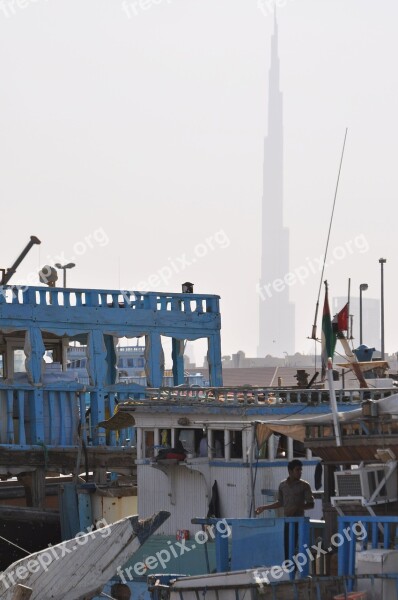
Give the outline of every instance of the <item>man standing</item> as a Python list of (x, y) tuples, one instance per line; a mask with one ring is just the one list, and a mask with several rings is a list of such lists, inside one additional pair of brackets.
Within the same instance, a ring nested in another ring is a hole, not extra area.
[[(301, 480), (302, 468), (302, 461), (295, 459), (288, 463), (288, 478), (280, 483), (278, 491), (278, 500), (272, 503), (257, 507), (255, 514), (261, 514), (263, 511), (283, 507), (285, 517), (299, 517), (304, 516), (304, 511), (314, 507), (314, 499), (310, 485), (307, 481)], [(288, 559), (289, 524), (285, 523), (285, 554)], [(297, 527), (295, 527), (295, 539), (297, 542)]]

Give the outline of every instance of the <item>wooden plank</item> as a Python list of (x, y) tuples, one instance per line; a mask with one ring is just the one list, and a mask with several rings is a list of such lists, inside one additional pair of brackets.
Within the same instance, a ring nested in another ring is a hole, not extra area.
[(19, 438), (18, 443), (23, 446), (26, 445), (26, 440), (25, 417), (25, 390), (18, 390), (17, 394), (18, 410), (18, 436)]
[(30, 555), (9, 566), (2, 574), (0, 581), (0, 597), (4, 600), (14, 600), (13, 594), (17, 583), (16, 579), (24, 577), (25, 583), (34, 590), (29, 600), (41, 600), (48, 598), (55, 600), (77, 600), (95, 595), (115, 573), (118, 566), (123, 565), (171, 514), (165, 511), (160, 511), (148, 519), (139, 520), (137, 516), (128, 517), (112, 524), (98, 529)]
[(7, 390), (6, 394), (7, 410), (7, 432), (6, 434), (7, 444), (13, 444), (15, 440), (14, 439), (14, 435), (13, 412), (13, 390)]
[[(7, 448), (0, 446), (0, 464), (9, 469), (24, 467), (28, 470), (32, 468), (42, 467), (44, 463), (44, 454), (46, 451), (46, 461), (47, 471), (63, 472), (67, 469), (72, 473), (75, 469), (78, 451), (78, 447), (68, 448), (45, 449), (40, 447), (23, 450), (16, 448)], [(136, 457), (136, 452), (135, 448), (127, 447), (117, 447), (111, 448), (103, 446), (101, 447), (87, 446), (87, 452), (90, 469), (98, 467), (113, 468), (128, 468), (130, 472), (135, 472), (134, 460)]]
[(3, 521), (14, 521), (20, 523), (50, 523), (59, 524), (60, 517), (58, 511), (37, 509), (30, 507), (21, 507), (1, 506), (0, 504), (0, 519)]
[(12, 596), (12, 600), (27, 600), (31, 597), (33, 592), (32, 588), (30, 588), (21, 584), (17, 584), (14, 589), (14, 592)]

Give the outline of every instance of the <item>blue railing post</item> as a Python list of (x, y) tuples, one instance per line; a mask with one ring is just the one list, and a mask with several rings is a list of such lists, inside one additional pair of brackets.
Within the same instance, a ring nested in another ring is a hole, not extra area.
[[(286, 553), (291, 561), (295, 563), (299, 571), (301, 577), (306, 577), (309, 575), (311, 558), (307, 551), (310, 540), (310, 519), (307, 517), (286, 517), (284, 520), (288, 530), (287, 541), (288, 539), (288, 548)], [(293, 569), (290, 573), (290, 579), (295, 579), (295, 572)]]
[[(391, 538), (391, 536), (398, 526), (398, 516), (361, 516), (338, 516), (338, 532), (336, 535), (338, 539), (335, 543), (338, 547), (338, 576), (347, 576), (348, 580), (347, 587), (348, 591), (352, 591), (356, 572), (357, 553), (367, 549), (382, 549), (389, 550), (394, 543)], [(384, 573), (380, 576), (388, 578), (389, 574)]]
[(43, 396), (43, 389), (34, 389), (29, 391), (29, 410), (30, 422), (31, 444), (40, 444), (44, 442), (44, 431)]
[(216, 534), (215, 540), (216, 546), (216, 556), (217, 572), (222, 572), (229, 571), (229, 562), (228, 539), (226, 536), (222, 537), (220, 532), (217, 529), (215, 530)]
[(172, 338), (172, 350), (173, 372), (173, 383), (175, 386), (179, 385), (184, 384), (184, 361), (183, 357), (184, 351), (184, 340)]

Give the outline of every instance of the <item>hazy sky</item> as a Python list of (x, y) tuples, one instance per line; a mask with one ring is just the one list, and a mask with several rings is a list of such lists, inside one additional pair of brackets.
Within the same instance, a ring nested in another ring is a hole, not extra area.
[[(20, 267), (12, 283), (38, 283), (37, 270), (46, 263), (75, 261), (77, 266), (68, 273), (68, 284), (73, 287), (118, 288), (178, 291), (186, 279), (195, 283), (195, 292), (220, 294), (223, 320), (222, 349), (225, 355), (241, 349), (253, 357), (257, 349), (260, 259), (263, 140), (266, 132), (270, 40), (273, 28), (271, 2), (250, 0), (89, 0), (0, 0), (0, 189), (3, 219), (1, 267), (9, 267), (33, 233), (42, 240)], [(397, 0), (278, 0), (278, 12), (282, 89), (284, 97), (285, 167), (285, 225), (290, 228), (290, 269), (303, 280), (291, 285), (291, 298), (296, 304), (296, 351), (313, 351), (309, 341), (320, 279), (319, 258), (324, 251), (345, 128), (348, 136), (329, 249), (331, 264), (326, 271), (331, 296), (345, 295), (349, 276), (354, 296), (362, 282), (369, 283), (367, 298), (380, 297), (380, 257), (385, 257), (386, 351), (398, 351), (395, 300), (397, 296), (397, 239), (398, 69)]]

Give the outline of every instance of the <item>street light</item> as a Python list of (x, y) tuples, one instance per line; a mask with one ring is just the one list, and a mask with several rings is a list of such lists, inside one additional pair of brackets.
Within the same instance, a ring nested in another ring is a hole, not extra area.
[(379, 262), (381, 266), (381, 359), (384, 360), (385, 358), (384, 335), (384, 277), (383, 266), (386, 262), (386, 259), (380, 257)]
[(360, 345), (362, 345), (362, 292), (367, 290), (369, 285), (365, 283), (361, 283), (359, 287), (360, 294), (359, 299), (360, 297), (359, 315), (360, 331)]
[(66, 269), (70, 269), (76, 266), (75, 263), (69, 263), (65, 265), (61, 265), (60, 263), (56, 263), (55, 266), (56, 267), (63, 270), (63, 287), (66, 288)]

